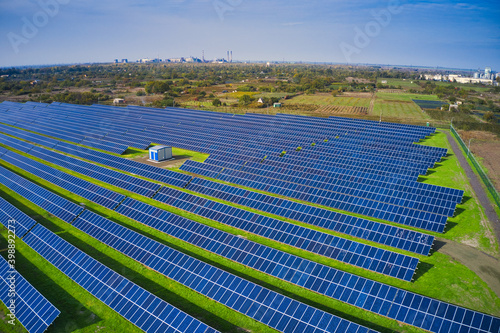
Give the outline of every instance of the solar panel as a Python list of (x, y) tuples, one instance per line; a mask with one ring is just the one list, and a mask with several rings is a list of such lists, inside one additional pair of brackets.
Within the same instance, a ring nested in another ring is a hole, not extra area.
[(22, 240), (48, 261), (87, 291), (145, 332), (175, 332), (198, 333), (212, 333), (217, 331), (169, 304), (110, 269), (64, 240), (41, 225), (36, 225)]
[(194, 178), (185, 189), (213, 197), (295, 220), (375, 242), (420, 254), (428, 255), (434, 240), (434, 236), (356, 217), (284, 199), (223, 184), (200, 178)]
[[(207, 250), (289, 282), (374, 313), (434, 332), (441, 333), (440, 327), (459, 326), (451, 332), (458, 332), (462, 329), (470, 329), (475, 332), (500, 332), (500, 319), (410, 292), (352, 274), (274, 249), (187, 219), (130, 198), (128, 198), (116, 209), (118, 213), (158, 230)], [(450, 317), (446, 313), (446, 308), (460, 309), (461, 316), (456, 318)], [(478, 321), (472, 318), (485, 318)]]
[(16, 149), (25, 153), (26, 153), (31, 150), (34, 146), (33, 145), (23, 141), (18, 140), (3, 134), (0, 134), (0, 143), (5, 145)]
[(14, 234), (21, 239), (37, 222), (31, 218), (3, 198), (0, 197), (0, 221), (8, 230), (9, 234)]
[[(193, 289), (202, 294), (254, 319), (283, 332), (374, 332), (374, 331), (286, 297), (229, 273), (175, 250), (91, 212), (86, 211), (75, 221), (74, 226), (99, 240), (162, 274)], [(315, 320), (321, 318), (321, 321)]]
[(125, 197), (125, 196), (81, 179), (45, 165), (13, 152), (10, 152), (0, 157), (0, 158), (7, 162), (50, 182), (75, 194), (106, 207), (111, 209), (117, 206)]
[(83, 208), (47, 190), (10, 171), (0, 166), (0, 183), (26, 198), (28, 200), (46, 210), (66, 222), (70, 222), (82, 212)]
[[(0, 256), (0, 299), (9, 310), (15, 316), (28, 332), (33, 333), (41, 333), (45, 331), (59, 315), (60, 311), (53, 305), (40, 293), (20, 274), (4, 258)], [(10, 325), (9, 321), (14, 319), (10, 317), (4, 317), (3, 320), (8, 322), (3, 325)]]
[(0, 124), (0, 131), (25, 140), (46, 146), (50, 148), (54, 147), (59, 141), (47, 137), (32, 133), (13, 127)]
[(416, 258), (381, 249), (324, 233), (248, 211), (170, 188), (164, 187), (153, 197), (153, 199), (204, 217), (289, 245), (352, 265), (407, 281), (411, 281), (419, 260)]
[(30, 154), (48, 162), (55, 164), (70, 170), (75, 171), (84, 175), (98, 180), (124, 189), (150, 198), (162, 185), (157, 184), (141, 179), (112, 170), (68, 156), (61, 154), (39, 147), (35, 147), (30, 153)]

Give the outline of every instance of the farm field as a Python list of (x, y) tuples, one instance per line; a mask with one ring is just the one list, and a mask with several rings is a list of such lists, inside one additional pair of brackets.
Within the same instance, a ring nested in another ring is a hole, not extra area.
[(344, 97), (342, 96), (334, 97), (330, 94), (322, 94), (318, 93), (314, 95), (303, 95), (297, 96), (287, 101), (287, 103), (292, 104), (311, 104), (320, 106), (325, 105), (346, 106), (365, 107), (369, 107), (371, 95), (367, 94), (362, 97)]

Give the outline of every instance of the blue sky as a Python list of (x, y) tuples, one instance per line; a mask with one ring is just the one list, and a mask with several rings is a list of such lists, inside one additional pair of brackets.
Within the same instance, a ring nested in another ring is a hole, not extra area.
[(283, 0), (270, 1), (254, 0), (111, 0), (105, 1), (43, 0), (0, 1), (0, 66), (87, 62), (107, 62), (128, 57), (130, 62), (142, 58), (166, 58), (186, 56), (200, 57), (204, 49), (206, 59), (226, 57), (226, 50), (232, 50), (234, 60), (269, 60), (367, 63), (450, 67), (472, 69), (489, 66), (500, 72), (500, 3), (496, 1), (459, 2), (449, 1), (416, 1), (392, 0), (388, 1), (356, 0), (311, 1)]

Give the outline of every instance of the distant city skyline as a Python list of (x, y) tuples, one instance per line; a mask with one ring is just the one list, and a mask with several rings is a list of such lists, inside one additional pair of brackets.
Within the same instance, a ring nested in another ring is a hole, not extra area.
[(109, 62), (126, 58), (131, 62), (144, 58), (169, 58), (192, 57), (199, 58), (212, 59), (226, 58), (228, 49), (233, 51), (233, 60), (344, 63), (359, 63), (473, 69), (489, 67), (496, 69), (500, 68), (500, 4), (496, 1), (457, 2), (449, 1), (381, 1), (365, 0), (324, 2), (315, 0), (307, 2), (292, 0), (285, 1), (203, 0), (146, 1), (133, 0), (117, 1), (20, 0), (0, 3), (0, 67), (51, 64)]

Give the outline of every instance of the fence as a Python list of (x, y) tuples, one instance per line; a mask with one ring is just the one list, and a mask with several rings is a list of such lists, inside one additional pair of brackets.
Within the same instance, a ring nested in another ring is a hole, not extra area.
[(491, 181), (473, 155), (453, 126), (454, 125), (450, 125), (451, 132), (456, 138), (459, 143), (463, 149), (467, 153), (467, 157), (473, 165), (477, 171), (483, 182), (492, 196), (497, 206), (500, 207), (500, 196), (496, 189), (493, 185)]

